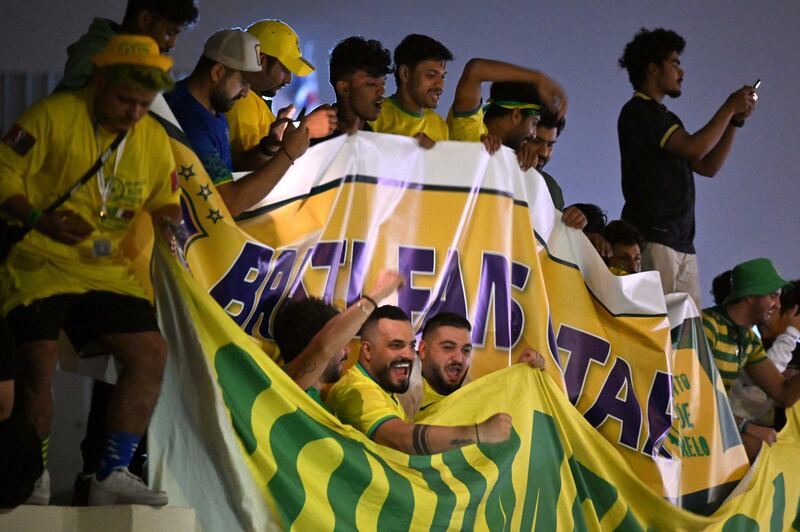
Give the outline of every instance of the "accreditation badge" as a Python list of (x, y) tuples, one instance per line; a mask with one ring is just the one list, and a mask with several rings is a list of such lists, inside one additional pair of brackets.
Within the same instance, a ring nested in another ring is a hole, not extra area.
[(112, 246), (111, 244), (111, 240), (107, 238), (98, 238), (93, 240), (93, 257), (98, 258), (107, 257), (111, 255)]

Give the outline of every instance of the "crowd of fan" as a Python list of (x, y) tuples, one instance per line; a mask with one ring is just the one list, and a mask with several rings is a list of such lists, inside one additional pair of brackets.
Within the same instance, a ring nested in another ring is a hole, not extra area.
[[(61, 328), (81, 353), (112, 353), (123, 366), (116, 386), (98, 385), (94, 391), (90, 428), (83, 446), (84, 467), (76, 482), (76, 504), (167, 504), (166, 493), (147, 487), (134, 458), (158, 396), (167, 352), (150, 303), (126, 267), (118, 249), (136, 211), (149, 211), (157, 228), (170, 238), (180, 223), (174, 161), (162, 123), (146, 113), (161, 93), (232, 215), (243, 213), (268, 194), (309, 146), (343, 134), (370, 131), (414, 137), (426, 150), (446, 140), (478, 142), (492, 155), (504, 146), (514, 151), (520, 167), (532, 180), (541, 175), (565, 226), (583, 231), (615, 275), (658, 270), (665, 294), (686, 293), (701, 306), (694, 244), (694, 172), (711, 177), (721, 169), (736, 133), (756, 107), (757, 87), (745, 86), (732, 93), (703, 128), (691, 135), (661, 101), (679, 96), (683, 75), (679, 59), (685, 41), (671, 30), (641, 30), (625, 48), (619, 64), (627, 71), (635, 93), (621, 110), (618, 126), (625, 205), (620, 219), (607, 223), (604, 210), (593, 204), (566, 205), (559, 182), (544, 170), (565, 127), (567, 97), (558, 83), (540, 71), (479, 57), (466, 62), (445, 119), (437, 113), (452, 52), (432, 37), (411, 33), (390, 53), (380, 41), (354, 36), (338, 41), (330, 52), (329, 72), (336, 102), (298, 115), (293, 106), (273, 112), (268, 100), (297, 76), (309, 75), (316, 68), (302, 55), (297, 34), (281, 20), (259, 20), (245, 30), (225, 29), (210, 35), (191, 75), (173, 84), (169, 52), (181, 32), (196, 23), (198, 12), (192, 0), (130, 0), (122, 24), (96, 18), (86, 35), (69, 47), (64, 77), (54, 93), (25, 112), (0, 143), (0, 209), (29, 231), (2, 262), (2, 352), (0, 356), (0, 418), (3, 426), (2, 505), (49, 502), (49, 476), (46, 465), (53, 408), (51, 390)], [(286, 301), (275, 318), (274, 333), (288, 375), (318, 403), (377, 442), (411, 454), (430, 454), (473, 443), (492, 444), (509, 438), (512, 419), (502, 412), (472, 425), (448, 427), (423, 423), (442, 398), (458, 390), (468, 376), (472, 352), (471, 325), (464, 316), (443, 312), (427, 319), (418, 342), (404, 310), (380, 303), (403, 284), (399, 273), (384, 270), (360, 300), (341, 312), (321, 300)], [(800, 396), (797, 340), (800, 335), (797, 296), (768, 259), (753, 259), (714, 279), (715, 307), (702, 311), (704, 328), (750, 458), (776, 438), (775, 406), (791, 406)], [(421, 364), (422, 397), (406, 409), (396, 396), (408, 390), (417, 356)], [(99, 159), (88, 178), (61, 206), (51, 204)], [(348, 344), (357, 333), (361, 338), (356, 365), (344, 372)], [(527, 349), (517, 361), (541, 369), (546, 361), (537, 351)], [(386, 77), (394, 74), (396, 93), (384, 98)], [(490, 83), (488, 101), (482, 99), (484, 83)], [(249, 172), (234, 181), (233, 171)]]

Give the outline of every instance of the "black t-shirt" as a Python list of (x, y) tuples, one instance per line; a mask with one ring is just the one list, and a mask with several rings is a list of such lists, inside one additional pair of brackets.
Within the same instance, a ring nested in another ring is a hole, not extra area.
[(671, 134), (683, 125), (680, 119), (658, 102), (640, 93), (636, 93), (622, 108), (618, 122), (618, 131), (621, 159), (622, 190), (625, 201), (621, 217), (634, 224), (643, 234), (647, 241), (659, 243), (684, 253), (694, 253), (695, 217), (695, 193), (694, 176), (689, 160), (664, 149), (664, 145)]

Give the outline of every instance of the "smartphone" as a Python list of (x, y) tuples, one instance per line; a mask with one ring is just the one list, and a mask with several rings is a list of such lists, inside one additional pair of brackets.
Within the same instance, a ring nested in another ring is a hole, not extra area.
[(307, 107), (303, 107), (297, 117), (292, 122), (295, 127), (299, 127), (300, 122), (306, 115)]
[(754, 90), (757, 90), (760, 86), (762, 82), (762, 80), (761, 79), (757, 79), (754, 84), (753, 87)]

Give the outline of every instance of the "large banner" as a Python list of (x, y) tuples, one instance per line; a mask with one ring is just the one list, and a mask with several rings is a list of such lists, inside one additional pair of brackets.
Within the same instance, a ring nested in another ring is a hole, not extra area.
[[(277, 359), (270, 329), (274, 312), (284, 298), (315, 295), (342, 307), (354, 301), (381, 268), (399, 269), (407, 281), (393, 302), (408, 312), (417, 328), (433, 313), (447, 309), (467, 316), (473, 324), (474, 360), (470, 378), (485, 394), (480, 403), (492, 411), (515, 412), (518, 405), (496, 401), (515, 379), (507, 369), (526, 345), (547, 355), (548, 386), (560, 393), (569, 414), (539, 409), (558, 422), (560, 416), (577, 415), (616, 453), (617, 460), (657, 497), (698, 512), (711, 513), (747, 470), (747, 461), (693, 307), (685, 297), (665, 306), (656, 273), (614, 278), (581, 232), (564, 227), (537, 172), (521, 173), (512, 152), (505, 149), (490, 158), (478, 144), (443, 142), (430, 151), (421, 150), (413, 139), (365, 133), (334, 139), (311, 149), (291, 169), (268, 198), (234, 222), (167, 110), (160, 110), (178, 160), (187, 233), (182, 244), (183, 257), (207, 300), (212, 297), (225, 322)], [(268, 466), (276, 459), (271, 444), (257, 438), (245, 446), (250, 468), (259, 485), (281, 472)], [(276, 412), (237, 411), (227, 402), (233, 420), (242, 415), (254, 426)], [(515, 428), (523, 449), (530, 444), (531, 427), (515, 417)], [(249, 356), (239, 358), (241, 378), (257, 379)], [(230, 343), (219, 339), (219, 345), (202, 350), (212, 369), (220, 347)], [(274, 364), (259, 360), (263, 373), (275, 384)], [(317, 423), (322, 420), (296, 401), (286, 408), (299, 408)], [(519, 415), (528, 419), (537, 402), (532, 398)], [(199, 326), (212, 315), (202, 301)], [(483, 383), (510, 378), (490, 392)], [(266, 499), (275, 503), (273, 487), (266, 489)], [(523, 379), (520, 388), (541, 386)]]

